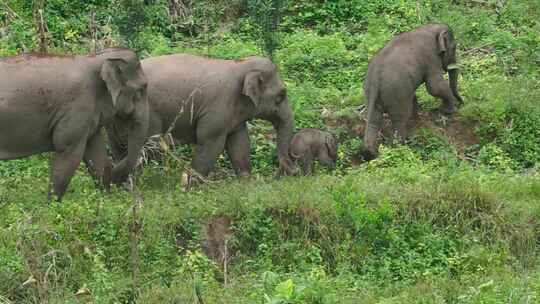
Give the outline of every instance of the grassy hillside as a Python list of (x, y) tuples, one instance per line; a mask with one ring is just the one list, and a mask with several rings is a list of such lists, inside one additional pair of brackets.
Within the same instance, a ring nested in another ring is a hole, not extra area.
[[(263, 122), (251, 122), (254, 177), (249, 180), (235, 179), (226, 156), (222, 158), (210, 182), (185, 193), (180, 185), (180, 174), (190, 159), (190, 147), (181, 147), (148, 164), (137, 174), (133, 194), (116, 188), (110, 196), (100, 192), (82, 167), (77, 173), (62, 204), (46, 205), (49, 154), (0, 163), (0, 303), (201, 303), (343, 303), (540, 303), (539, 241), (540, 237), (540, 81), (540, 3), (536, 1), (301, 1), (285, 1), (273, 56), (287, 84), (298, 128), (319, 127), (335, 133), (341, 141), (339, 166), (335, 172), (320, 170), (314, 177), (289, 177), (275, 181), (272, 176), (277, 164), (271, 126)], [(135, 48), (142, 58), (181, 51), (221, 58), (237, 58), (264, 53), (260, 25), (265, 0), (204, 1), (83, 1), (47, 0), (43, 9), (48, 50), (60, 53), (87, 53), (96, 48), (119, 45)], [(394, 35), (430, 21), (447, 22), (455, 31), (463, 71), (459, 85), (465, 104), (453, 118), (441, 117), (435, 110), (440, 103), (421, 87), (418, 93), (422, 109), (421, 120), (406, 146), (385, 144), (379, 159), (365, 164), (356, 155), (361, 145), (362, 122), (354, 109), (363, 102), (362, 85), (369, 58)], [(0, 0), (0, 57), (39, 48), (30, 1)]]

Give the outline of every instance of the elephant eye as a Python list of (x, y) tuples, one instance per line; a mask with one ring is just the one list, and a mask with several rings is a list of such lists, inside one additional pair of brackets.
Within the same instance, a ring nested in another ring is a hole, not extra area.
[(135, 97), (139, 100), (141, 100), (143, 98), (144, 94), (144, 87), (140, 88), (135, 90)]

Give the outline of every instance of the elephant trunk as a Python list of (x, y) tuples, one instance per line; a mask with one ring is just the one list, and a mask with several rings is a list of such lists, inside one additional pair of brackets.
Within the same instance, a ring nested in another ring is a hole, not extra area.
[(461, 96), (459, 95), (457, 87), (458, 81), (458, 77), (459, 69), (456, 67), (455, 67), (451, 69), (450, 68), (448, 69), (449, 81), (450, 87), (452, 91), (453, 94), (460, 103), (460, 104), (463, 103), (463, 100)]
[(147, 111), (141, 111), (135, 116), (137, 117), (131, 125), (128, 132), (127, 154), (119, 163), (114, 166), (112, 174), (112, 181), (115, 183), (121, 183), (127, 180), (128, 176), (136, 168), (143, 147), (146, 141), (146, 137), (148, 130), (148, 124)]
[(279, 171), (278, 175), (295, 175), (298, 171), (295, 164), (290, 157), (289, 151), (294, 129), (294, 115), (291, 106), (287, 100), (282, 102), (282, 105), (276, 116), (271, 121), (277, 132), (277, 151), (279, 163)]

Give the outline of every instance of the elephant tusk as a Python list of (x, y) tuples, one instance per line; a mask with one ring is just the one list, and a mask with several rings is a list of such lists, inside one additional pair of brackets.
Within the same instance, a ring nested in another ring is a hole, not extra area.
[(460, 64), (454, 63), (453, 64), (449, 64), (447, 67), (447, 70), (459, 70), (462, 68), (458, 65)]

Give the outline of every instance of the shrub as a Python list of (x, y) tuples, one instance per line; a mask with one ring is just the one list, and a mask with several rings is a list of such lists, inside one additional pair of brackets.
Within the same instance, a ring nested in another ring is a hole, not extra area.
[(283, 74), (290, 79), (294, 79), (298, 83), (311, 82), (316, 86), (320, 88), (333, 87), (343, 90), (357, 85), (360, 81), (361, 72), (354, 68), (356, 62), (358, 62), (358, 55), (346, 49), (345, 44), (339, 34), (335, 34), (327, 36), (320, 36), (313, 32), (307, 31), (300, 31), (284, 38), (283, 45), (286, 46), (276, 53), (276, 58), (283, 70)]
[(503, 171), (512, 170), (516, 165), (514, 160), (502, 149), (498, 146), (494, 144), (490, 143), (482, 147), (478, 153), (477, 160), (480, 164), (488, 167), (489, 168)]

